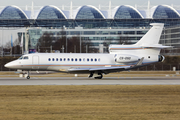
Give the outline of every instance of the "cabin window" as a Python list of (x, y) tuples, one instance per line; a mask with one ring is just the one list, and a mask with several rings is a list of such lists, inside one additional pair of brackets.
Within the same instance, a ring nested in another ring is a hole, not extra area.
[(81, 61), (81, 58), (79, 58), (79, 61)]
[(26, 57), (22, 58), (27, 60), (28, 58), (28, 56), (24, 56)]
[(47, 59), (50, 61), (51, 61), (51, 58)]
[(23, 59), (23, 57), (20, 57), (19, 60)]
[(66, 58), (64, 58), (64, 61), (66, 61)]
[(56, 58), (56, 61), (58, 61), (58, 58)]
[(69, 57), (67, 60), (70, 61)]
[(60, 61), (62, 61), (62, 58), (60, 58)]
[(54, 61), (54, 58), (51, 60)]
[(93, 61), (93, 58), (91, 58), (91, 61)]
[(87, 58), (87, 61), (89, 61), (89, 58)]
[(77, 58), (75, 58), (75, 61), (77, 61)]
[(150, 56), (147, 57), (150, 58)]
[(97, 59), (94, 60), (97, 61)]
[(98, 60), (100, 63), (100, 58)]
[(73, 57), (71, 60), (72, 61), (74, 61)]
[(85, 61), (85, 58), (83, 58), (83, 61)]

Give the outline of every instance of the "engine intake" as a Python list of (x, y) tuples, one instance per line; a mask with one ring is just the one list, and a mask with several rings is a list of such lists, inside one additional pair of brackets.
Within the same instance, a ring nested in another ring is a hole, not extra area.
[(165, 58), (163, 55), (159, 55), (158, 57), (158, 61), (161, 62), (162, 62), (166, 59)]

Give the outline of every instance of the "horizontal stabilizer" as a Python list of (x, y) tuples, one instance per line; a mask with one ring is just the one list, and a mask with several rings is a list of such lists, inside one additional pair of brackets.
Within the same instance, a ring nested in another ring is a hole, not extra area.
[(161, 49), (168, 48), (172, 48), (174, 46), (164, 46), (160, 44), (156, 45), (141, 45), (141, 47), (148, 48), (157, 48)]

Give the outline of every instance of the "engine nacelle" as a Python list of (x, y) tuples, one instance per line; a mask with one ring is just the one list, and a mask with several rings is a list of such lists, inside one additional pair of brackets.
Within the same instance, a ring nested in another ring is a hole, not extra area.
[(115, 62), (120, 63), (126, 63), (137, 62), (139, 59), (139, 57), (131, 55), (121, 54), (115, 54)]
[(161, 62), (162, 62), (166, 59), (165, 58), (163, 55), (159, 55), (158, 57), (158, 61)]

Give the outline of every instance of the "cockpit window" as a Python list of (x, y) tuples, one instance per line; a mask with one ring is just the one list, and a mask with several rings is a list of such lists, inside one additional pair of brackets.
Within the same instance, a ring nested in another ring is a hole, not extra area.
[(24, 57), (20, 57), (19, 60), (22, 60), (23, 58)]
[(28, 56), (24, 56), (23, 60), (24, 59), (28, 59)]

